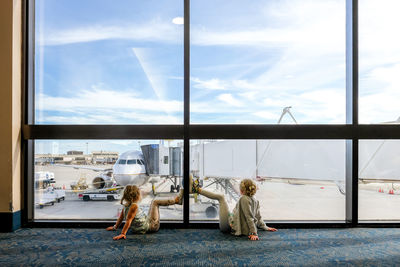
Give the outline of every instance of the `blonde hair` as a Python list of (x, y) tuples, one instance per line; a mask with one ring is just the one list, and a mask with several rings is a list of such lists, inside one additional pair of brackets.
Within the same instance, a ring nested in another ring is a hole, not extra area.
[(123, 195), (121, 199), (121, 204), (125, 206), (128, 206), (140, 200), (141, 195), (140, 190), (136, 185), (126, 185), (125, 189), (124, 190)]
[(255, 195), (257, 190), (257, 187), (254, 181), (250, 179), (245, 179), (241, 181), (240, 186), (240, 190), (243, 194), (251, 197)]

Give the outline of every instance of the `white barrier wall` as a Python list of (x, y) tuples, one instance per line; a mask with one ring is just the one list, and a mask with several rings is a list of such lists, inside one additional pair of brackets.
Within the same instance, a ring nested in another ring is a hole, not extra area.
[[(203, 177), (236, 178), (254, 178), (259, 177), (340, 181), (345, 181), (345, 140), (229, 140), (204, 143), (191, 146), (190, 165), (192, 171), (196, 176)], [(392, 140), (360, 140), (359, 167), (360, 178), (369, 179), (381, 179), (400, 180), (400, 142)]]
[(204, 144), (203, 153), (203, 175), (207, 177), (221, 177), (225, 178), (250, 177), (254, 178), (255, 173), (254, 173), (256, 165), (256, 142), (253, 140), (239, 140), (237, 141), (223, 141)]
[(345, 141), (341, 140), (257, 140), (258, 162), (258, 176), (262, 177), (281, 178), (290, 178), (303, 179), (344, 181), (345, 177)]
[(400, 180), (400, 140), (360, 140), (359, 145), (359, 174), (359, 178), (372, 179), (377, 179)]

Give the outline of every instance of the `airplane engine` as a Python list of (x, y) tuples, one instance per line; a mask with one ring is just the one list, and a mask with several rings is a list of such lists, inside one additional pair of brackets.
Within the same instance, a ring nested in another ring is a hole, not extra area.
[(216, 206), (212, 205), (210, 206), (208, 206), (205, 211), (207, 219), (208, 218), (215, 218), (218, 214), (218, 208)]
[(93, 187), (97, 189), (107, 188), (112, 186), (114, 182), (114, 181), (112, 177), (112, 173), (110, 172), (106, 173), (104, 173), (94, 178), (92, 182)]

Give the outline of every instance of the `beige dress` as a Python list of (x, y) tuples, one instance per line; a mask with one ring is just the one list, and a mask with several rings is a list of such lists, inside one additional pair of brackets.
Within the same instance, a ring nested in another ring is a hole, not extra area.
[(260, 208), (259, 201), (252, 197), (244, 195), (239, 199), (233, 211), (230, 215), (229, 221), (232, 231), (233, 235), (249, 235), (249, 233), (257, 233), (257, 228), (260, 228), (266, 230), (268, 229), (261, 216), (260, 212)]

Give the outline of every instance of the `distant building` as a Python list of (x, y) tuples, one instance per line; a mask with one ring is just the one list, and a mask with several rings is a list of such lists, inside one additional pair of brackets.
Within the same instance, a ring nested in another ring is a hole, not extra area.
[(83, 155), (83, 151), (67, 151), (67, 155)]
[(95, 164), (114, 164), (117, 160), (119, 156), (119, 153), (117, 152), (99, 151), (92, 151), (92, 163)]
[(87, 165), (92, 163), (92, 159), (91, 155), (76, 154), (36, 154), (35, 157), (35, 164), (37, 165), (58, 164), (70, 164), (83, 165)]
[(97, 164), (113, 164), (117, 161), (119, 154), (118, 152), (96, 151), (92, 152), (92, 154), (85, 154), (81, 151), (68, 151), (67, 154), (35, 154), (35, 165), (60, 164), (84, 165)]

